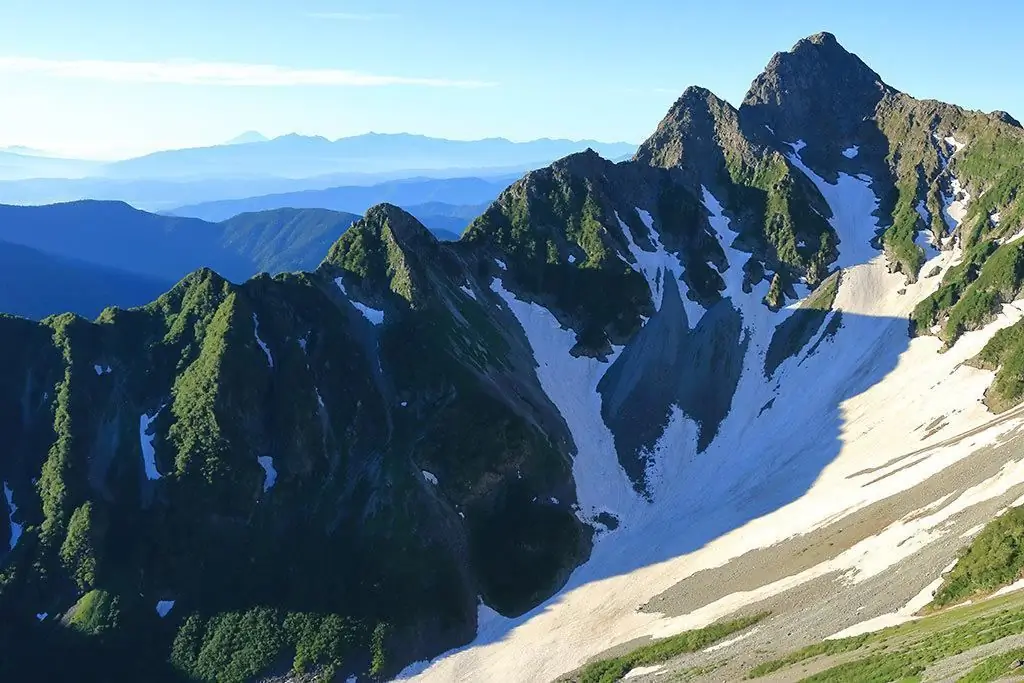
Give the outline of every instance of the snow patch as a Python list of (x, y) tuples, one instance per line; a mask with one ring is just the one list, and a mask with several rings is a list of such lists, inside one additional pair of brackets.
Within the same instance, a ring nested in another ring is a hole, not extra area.
[(353, 306), (373, 325), (378, 326), (384, 322), (385, 315), (383, 310), (375, 309), (352, 299), (348, 294), (347, 290), (344, 285), (341, 277), (336, 277), (335, 283)]
[(639, 677), (645, 675), (659, 672), (666, 666), (662, 664), (657, 665), (636, 667), (627, 672), (623, 678), (625, 680)]
[(956, 230), (966, 215), (969, 202), (971, 198), (970, 194), (963, 188), (958, 179), (953, 177), (950, 184), (951, 195), (942, 194), (943, 204), (943, 216), (951, 233)]
[(794, 152), (786, 155), (790, 162), (813, 182), (826, 200), (834, 215), (829, 221), (839, 238), (839, 257), (835, 265), (841, 268), (868, 262), (879, 253), (869, 244), (875, 236), (878, 226), (877, 219), (872, 214), (877, 210), (879, 202), (871, 188), (872, 177), (863, 174), (855, 176), (839, 172), (836, 184), (829, 183), (804, 164), (799, 153), (807, 145), (803, 140), (788, 144)]
[(3, 482), (3, 490), (6, 500), (9, 513), (10, 536), (9, 545), (9, 550), (13, 550), (17, 544), (23, 532), (23, 525), (16, 523), (13, 517), (17, 511), (17, 507), (13, 501), (13, 492), (9, 486), (8, 482)]
[(274, 465), (272, 456), (258, 456), (257, 461), (263, 469), (265, 473), (265, 477), (262, 491), (267, 492), (275, 485), (277, 477), (277, 472)]
[(477, 297), (475, 291), (469, 287), (465, 285), (461, 285), (460, 290), (473, 300), (477, 300)]
[(931, 223), (931, 218), (930, 213), (927, 208), (924, 200), (920, 200), (915, 208), (921, 219), (926, 226), (929, 226)]
[(952, 570), (956, 563), (955, 560), (941, 571), (939, 577), (927, 585), (914, 597), (904, 605), (893, 612), (860, 622), (824, 638), (830, 640), (852, 637), (913, 621), (921, 618), (916, 614), (931, 602), (935, 593), (941, 585), (945, 574)]
[(710, 653), (724, 649), (744, 640), (752, 635), (759, 630), (759, 626), (752, 629), (732, 638), (723, 641), (706, 648), (701, 652), (706, 653)]
[(303, 352), (307, 352), (307, 343), (308, 345), (307, 337), (308, 335), (297, 340), (300, 347)]
[(93, 366), (97, 375), (109, 374), (112, 370), (110, 366), (105, 366), (97, 364)]
[(422, 475), (426, 481), (436, 486), (439, 484), (438, 478), (430, 472), (426, 470), (421, 470)]
[(370, 323), (376, 326), (381, 325), (384, 321), (384, 311), (382, 310), (372, 308), (356, 301), (352, 300), (351, 302), (353, 306), (357, 308)]
[(705, 310), (701, 305), (688, 297), (688, 286), (681, 280), (684, 268), (678, 256), (667, 251), (661, 242), (659, 233), (654, 226), (653, 218), (649, 212), (636, 207), (637, 214), (648, 231), (649, 238), (655, 251), (646, 251), (636, 244), (629, 228), (616, 213), (616, 219), (626, 239), (628, 248), (636, 263), (628, 264), (643, 275), (648, 282), (656, 310), (661, 310), (664, 289), (664, 277), (674, 277), (677, 282), (687, 319), (688, 327), (693, 328), (704, 314)]
[(954, 148), (954, 154), (962, 149), (966, 146), (966, 143), (962, 143), (956, 140), (954, 136), (951, 135), (944, 138), (944, 140), (946, 143)]
[(256, 313), (252, 313), (252, 317), (254, 325), (254, 335), (258, 344), (265, 354), (270, 368), (274, 367), (273, 359), (269, 348), (265, 342), (259, 337), (259, 321)]
[(494, 261), (498, 268), (502, 270), (503, 271), (507, 271), (507, 266), (505, 262), (499, 259), (495, 258)]
[(139, 426), (140, 442), (145, 473), (148, 480), (158, 480), (162, 476), (156, 467), (154, 442), (156, 434), (149, 434), (148, 431), (151, 424), (157, 417), (165, 406), (161, 406), (151, 417), (145, 413), (140, 416)]
[(1021, 590), (1024, 586), (1024, 579), (1020, 579), (1011, 584), (1003, 587), (993, 593), (991, 597), (997, 597)]
[(43, 612), (35, 614), (37, 621), (43, 621), (48, 617), (48, 613), (46, 612)]
[(158, 602), (156, 606), (156, 611), (160, 618), (163, 618), (167, 616), (174, 606), (175, 602), (174, 600), (164, 600)]
[(568, 263), (573, 264), (577, 261), (575, 255), (571, 254), (568, 257)]
[(766, 124), (764, 124), (764, 127), (773, 135), (775, 135), (775, 131), (769, 126)]
[(934, 235), (930, 230), (920, 230), (915, 233), (913, 242), (917, 245), (922, 248), (925, 254), (925, 262), (930, 261), (940, 255), (941, 251), (935, 244)]
[(848, 159), (852, 159), (858, 156), (859, 150), (859, 146), (854, 145), (842, 151), (842, 155)]
[(1001, 219), (1001, 213), (997, 211), (990, 214), (989, 219), (991, 223), (995, 226), (999, 226)]
[(496, 277), (489, 286), (504, 302), (520, 323), (532, 348), (537, 365), (537, 375), (543, 389), (565, 419), (577, 448), (573, 464), (573, 471), (581, 513), (588, 519), (607, 509), (622, 521), (627, 521), (643, 504), (618, 461), (613, 436), (601, 416), (601, 398), (596, 386), (623, 347), (614, 347), (606, 362), (585, 356), (575, 357), (569, 353), (576, 343), (576, 334), (570, 329), (563, 329), (551, 312), (536, 303), (517, 300)]
[[(953, 348), (938, 354), (942, 342), (932, 337), (906, 339), (906, 317), (920, 300), (938, 288), (940, 278), (925, 278), (908, 286), (901, 274), (889, 273), (883, 255), (864, 247), (865, 262), (855, 262), (857, 240), (843, 239), (845, 271), (833, 308), (844, 313), (842, 328), (813, 354), (787, 360), (766, 383), (763, 357), (775, 327), (794, 307), (773, 314), (759, 303), (768, 286), (763, 280), (748, 294), (740, 289), (745, 254), (726, 250), (731, 266), (724, 273), (733, 305), (741, 311), (749, 346), (731, 409), (707, 450), (698, 459), (692, 449), (696, 428), (681, 412), (674, 412), (658, 444), (654, 467), (661, 475), (651, 486), (653, 503), (639, 498), (617, 462), (613, 439), (600, 414), (601, 399), (594, 389), (609, 365), (597, 359), (570, 356), (576, 337), (540, 305), (517, 300), (497, 278), (489, 285), (519, 321), (534, 352), (540, 384), (564, 418), (578, 450), (573, 463), (583, 520), (607, 509), (623, 523), (614, 533), (597, 534), (590, 561), (575, 570), (560, 593), (519, 618), (483, 620), (474, 644), (403, 671), (402, 676), (433, 681), (480, 680), (521, 681), (552, 680), (614, 646), (644, 636), (662, 637), (709, 625), (741, 608), (836, 571), (844, 584), (862, 583), (953, 531), (945, 525), (960, 512), (1024, 482), (1024, 463), (1010, 463), (997, 475), (937, 505), (934, 501), (824, 563), (752, 590), (735, 592), (682, 616), (669, 618), (635, 609), (694, 573), (722, 566), (740, 555), (815, 530), (913, 487), (962, 460), (981, 447), (1004, 439), (1023, 423), (1019, 416), (994, 424), (981, 399), (993, 373), (964, 365), (997, 331), (1021, 319), (1023, 312), (1007, 305), (993, 324), (964, 335)], [(825, 195), (843, 237), (874, 236), (876, 201), (865, 177), (845, 176)], [(705, 188), (704, 201), (720, 239), (734, 235), (719, 203)], [(912, 429), (944, 415), (950, 421), (945, 431), (922, 442)], [(956, 256), (949, 249), (932, 260), (945, 269)], [(947, 436), (977, 430), (968, 440), (949, 440)], [(898, 457), (925, 448), (910, 462)], [(759, 416), (763, 405), (776, 398), (772, 409)], [(772, 506), (763, 508), (766, 491), (772, 496)], [(839, 191), (847, 185), (856, 202)]]
[(1007, 239), (1005, 243), (1009, 243), (1014, 242), (1024, 237), (1024, 226), (1019, 231), (1015, 233)]
[(982, 531), (986, 525), (984, 524), (979, 524), (969, 529), (960, 535), (960, 539), (967, 539), (971, 538)]

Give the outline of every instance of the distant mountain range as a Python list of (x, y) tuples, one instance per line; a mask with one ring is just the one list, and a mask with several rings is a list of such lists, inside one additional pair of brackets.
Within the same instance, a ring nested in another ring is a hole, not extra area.
[(92, 319), (108, 306), (130, 307), (141, 306), (153, 300), (172, 286), (174, 281), (147, 276), (45, 253), (32, 248), (0, 241), (0, 312), (37, 319), (65, 311), (71, 311)]
[(256, 196), (243, 199), (216, 201), (181, 207), (170, 211), (173, 215), (193, 217), (213, 221), (225, 220), (241, 213), (282, 208), (321, 208), (362, 214), (371, 206), (386, 202), (405, 208), (430, 228), (430, 217), (437, 216), (465, 219), (463, 226), (482, 211), (484, 205), (494, 200), (518, 176), (503, 176), (496, 178), (415, 179), (391, 181), (370, 186), (345, 186), (323, 189)]
[(220, 145), (161, 151), (130, 159), (106, 162), (59, 158), (29, 147), (15, 146), (0, 148), (0, 181), (64, 178), (102, 178), (122, 181), (157, 180), (183, 181), (216, 178), (248, 179), (265, 178), (303, 179), (340, 174), (398, 174), (402, 176), (460, 170), (473, 169), (475, 174), (486, 168), (517, 172), (541, 167), (559, 158), (589, 148), (614, 161), (630, 157), (637, 146), (622, 142), (607, 143), (589, 140), (543, 139), (519, 142), (496, 138), (469, 141), (453, 140), (410, 134), (367, 134), (330, 140), (325, 137), (290, 134), (270, 139), (255, 131), (248, 131)]
[[(0, 312), (38, 318), (68, 310), (90, 318), (109, 305), (124, 307), (146, 304), (188, 273), (205, 266), (238, 283), (260, 272), (275, 273), (315, 269), (334, 242), (360, 217), (353, 213), (317, 208), (288, 208), (242, 213), (220, 222), (209, 222), (198, 218), (153, 214), (136, 209), (124, 203), (89, 200), (42, 206), (0, 206)], [(457, 240), (465, 226), (486, 207), (480, 206), (454, 206), (434, 202), (412, 207), (427, 218), (424, 223), (439, 240)]]
[(332, 188), (340, 186), (368, 186), (396, 180), (417, 180), (474, 177), (492, 180), (503, 179), (509, 183), (532, 167), (516, 167), (438, 170), (434, 171), (409, 170), (377, 174), (343, 173), (300, 179), (278, 178), (211, 178), (192, 180), (123, 180), (107, 178), (80, 178), (76, 179), (42, 178), (0, 181), (0, 204), (38, 205), (70, 202), (87, 199), (123, 201), (146, 211), (171, 211), (182, 206), (231, 199), (243, 199), (255, 196)]
[(605, 143), (589, 140), (540, 139), (527, 142), (514, 142), (501, 138), (466, 141), (449, 140), (418, 135), (371, 133), (332, 141), (322, 137), (292, 134), (265, 141), (247, 141), (256, 137), (247, 133), (232, 144), (198, 148), (164, 151), (107, 165), (103, 170), (104, 177), (143, 179), (184, 179), (202, 177), (249, 177), (272, 176), (298, 178), (345, 172), (378, 173), (410, 169), (440, 169), (535, 165), (541, 165), (590, 147), (609, 160), (632, 154), (636, 147), (626, 143)]
[(247, 131), (225, 142), (226, 145), (231, 145), (244, 144), (258, 142), (265, 142), (271, 139), (256, 131)]
[(28, 148), (15, 146), (0, 149), (0, 181), (34, 178), (65, 178), (72, 179), (85, 177), (101, 171), (104, 165), (99, 162), (52, 157)]
[(82, 201), (34, 207), (0, 205), (0, 240), (32, 248), (50, 254), (174, 282), (193, 270), (204, 266), (215, 269), (229, 279), (240, 281), (262, 271), (273, 273), (315, 267), (328, 248), (358, 217), (354, 214), (322, 210), (283, 210), (241, 215), (217, 224), (197, 219), (146, 213), (121, 202)]

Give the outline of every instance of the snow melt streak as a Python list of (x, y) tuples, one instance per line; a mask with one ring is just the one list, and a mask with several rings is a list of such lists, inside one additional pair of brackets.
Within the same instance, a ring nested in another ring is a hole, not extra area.
[(148, 433), (149, 427), (159, 414), (163, 407), (163, 406), (151, 417), (146, 414), (141, 414), (139, 423), (140, 442), (145, 472), (147, 479), (152, 480), (160, 479), (161, 475), (156, 467), (154, 441), (156, 435)]
[(259, 336), (259, 322), (256, 313), (253, 313), (252, 317), (254, 325), (254, 335), (258, 344), (265, 354), (270, 368), (274, 368), (274, 364), (272, 356), (268, 346)]
[(260, 456), (256, 459), (265, 472), (263, 491), (266, 492), (273, 488), (277, 478), (277, 472), (274, 465), (272, 456)]
[(17, 507), (13, 501), (13, 492), (10, 488), (7, 482), (3, 482), (3, 490), (7, 503), (9, 514), (10, 533), (9, 550), (13, 550), (17, 544), (23, 531), (23, 526), (14, 521), (14, 516), (17, 511)]

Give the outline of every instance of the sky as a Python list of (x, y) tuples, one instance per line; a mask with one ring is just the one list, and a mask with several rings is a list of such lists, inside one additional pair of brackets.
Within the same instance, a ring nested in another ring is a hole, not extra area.
[(161, 149), (217, 144), (250, 129), (272, 136), (295, 132), (334, 138), (369, 132), (409, 132), (456, 139), (562, 137), (640, 143), (652, 130), (686, 85), (702, 85), (736, 105), (775, 51), (788, 50), (799, 38), (827, 29), (894, 86), (917, 96), (950, 101), (972, 109), (1002, 109), (1024, 119), (1024, 86), (1022, 82), (1024, 3), (978, 0), (974, 2), (867, 0), (857, 2), (688, 0), (90, 0), (0, 0), (0, 146), (22, 145), (76, 157), (121, 158)]

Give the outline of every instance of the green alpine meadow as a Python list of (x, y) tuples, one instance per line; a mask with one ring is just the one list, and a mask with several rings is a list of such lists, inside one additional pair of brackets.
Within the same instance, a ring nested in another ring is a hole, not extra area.
[[(988, 681), (1020, 673), (1024, 578), (1024, 127), (1006, 111), (984, 112), (914, 97), (890, 85), (830, 32), (804, 38), (774, 55), (737, 106), (698, 85), (687, 87), (628, 158), (614, 144), (588, 147), (543, 164), (515, 154), (508, 140), (451, 143), (452, 164), (477, 147), (518, 177), (476, 214), (458, 240), (440, 239), (408, 210), (380, 202), (361, 214), (278, 206), (213, 223), (109, 202), (0, 207), (0, 265), (10, 257), (0, 317), (0, 681)], [(228, 144), (152, 154), (105, 167), (108, 181), (135, 167), (154, 174), (167, 163), (177, 193), (203, 169), (282, 165), (280, 184), (303, 168), (324, 189), (342, 170), (329, 164), (398, 162), (370, 145), (405, 144), (410, 174), (443, 147), (421, 136), (367, 135), (360, 143), (285, 135), (273, 140), (254, 133)], [(284, 85), (490, 89), (490, 83), (209, 64), (194, 79), (227, 79), (232, 86), (283, 88)], [(118, 66), (113, 80), (140, 78), (150, 67)], [(522, 156), (565, 141), (523, 142)], [(228, 195), (222, 201), (261, 204), (271, 200)]]

